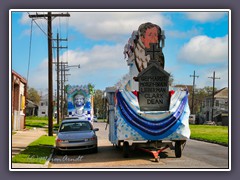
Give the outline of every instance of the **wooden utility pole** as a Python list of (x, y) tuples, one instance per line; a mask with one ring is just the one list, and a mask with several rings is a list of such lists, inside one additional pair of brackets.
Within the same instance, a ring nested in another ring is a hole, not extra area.
[(211, 120), (213, 121), (214, 107), (214, 101), (215, 87), (215, 79), (221, 79), (219, 77), (215, 77), (215, 70), (213, 73), (213, 77), (207, 77), (213, 79), (213, 84), (212, 97), (212, 117), (211, 115), (212, 119)]
[(53, 85), (52, 66), (52, 17), (69, 17), (70, 15), (69, 13), (63, 14), (64, 13), (58, 14), (53, 14), (50, 12), (46, 13), (48, 14), (43, 14), (29, 15), (30, 18), (46, 18), (47, 16), (48, 31), (47, 36), (48, 34), (48, 136), (53, 136)]
[(195, 81), (195, 77), (199, 78), (197, 77), (200, 77), (195, 75), (195, 71), (194, 69), (194, 74), (189, 76), (192, 77), (193, 77), (193, 83), (192, 96), (192, 107), (191, 114), (195, 114), (193, 113), (194, 111), (194, 95)]
[[(60, 88), (59, 89), (60, 84), (59, 75), (59, 49), (62, 48), (68, 48), (66, 47), (59, 46), (59, 41), (67, 41), (67, 39), (59, 39), (59, 33), (57, 33), (57, 39), (52, 39), (57, 41), (57, 47), (53, 47), (53, 48), (57, 48), (57, 124), (59, 124), (59, 98), (60, 100), (59, 96), (59, 92)], [(62, 111), (61, 114), (63, 113)]]
[[(67, 71), (71, 70), (69, 68), (75, 67), (80, 68), (80, 64), (78, 65), (73, 65), (69, 66), (67, 62), (66, 63), (62, 62), (61, 69), (62, 85), (61, 89), (62, 97), (61, 96), (62, 100), (61, 107), (63, 113), (64, 113), (67, 107), (67, 104), (65, 103), (66, 101), (66, 97), (65, 82), (67, 81), (66, 78), (67, 75), (71, 75), (72, 74), (67, 73), (69, 74), (66, 74), (66, 70)], [(62, 118), (64, 118), (63, 116)]]

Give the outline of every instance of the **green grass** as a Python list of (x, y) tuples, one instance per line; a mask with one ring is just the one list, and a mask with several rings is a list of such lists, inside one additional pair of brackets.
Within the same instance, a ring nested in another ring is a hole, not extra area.
[(190, 138), (193, 139), (201, 140), (209, 142), (221, 144), (227, 146), (228, 146), (228, 127), (224, 126), (220, 126), (204, 125), (190, 125), (191, 134)]
[(34, 127), (39, 128), (43, 128), (47, 126), (48, 124), (48, 120), (42, 119), (37, 120), (39, 119), (27, 119), (26, 117), (26, 124), (25, 125), (27, 129), (30, 129)]
[(26, 116), (26, 120), (48, 120), (48, 117), (44, 117), (32, 116)]
[[(25, 124), (27, 129), (31, 129), (35, 127), (36, 128), (46, 128), (48, 125), (48, 117), (26, 117), (26, 124)], [(53, 120), (53, 124), (55, 125), (56, 120)]]
[(107, 120), (105, 119), (98, 119), (97, 122), (107, 122)]
[(54, 124), (53, 127), (53, 131), (58, 131), (60, 123), (58, 124)]
[(27, 148), (18, 154), (13, 157), (12, 160), (13, 163), (23, 163), (40, 164), (44, 164), (50, 155), (51, 153), (52, 148), (54, 147), (55, 137), (53, 136), (49, 136), (43, 135), (38, 139), (30, 144)]

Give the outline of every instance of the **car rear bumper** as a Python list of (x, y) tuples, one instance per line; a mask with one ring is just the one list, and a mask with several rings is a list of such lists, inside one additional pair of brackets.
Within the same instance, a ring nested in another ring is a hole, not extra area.
[(57, 150), (66, 151), (75, 151), (84, 150), (88, 150), (93, 149), (97, 147), (97, 145), (89, 145), (87, 146), (74, 146), (70, 147), (72, 146), (66, 147), (57, 147), (56, 146)]
[(93, 149), (97, 147), (97, 143), (95, 142), (86, 142), (84, 143), (60, 143), (56, 144), (56, 149), (63, 151), (70, 151), (85, 150)]

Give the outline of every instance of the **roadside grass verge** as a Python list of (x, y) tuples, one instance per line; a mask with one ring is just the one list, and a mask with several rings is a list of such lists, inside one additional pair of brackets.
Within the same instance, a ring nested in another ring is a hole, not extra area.
[(228, 146), (228, 127), (224, 126), (220, 126), (204, 125), (190, 125), (191, 134), (190, 138), (193, 139), (210, 142), (213, 143), (222, 144), (220, 145)]
[(49, 136), (43, 135), (38, 139), (27, 146), (27, 148), (12, 158), (12, 163), (22, 163), (41, 164), (45, 164), (45, 163), (50, 155), (51, 153), (52, 148), (54, 147), (55, 137), (53, 136)]
[[(48, 117), (39, 117), (31, 116), (27, 116), (26, 119), (26, 123), (25, 125), (26, 129), (31, 129), (35, 127), (36, 128), (46, 128), (48, 125)], [(54, 118), (53, 120), (53, 124), (55, 124), (56, 120)]]
[(26, 116), (26, 120), (48, 120), (48, 117), (44, 117), (32, 116)]
[(46, 117), (26, 117), (26, 123), (25, 125), (26, 129), (31, 129), (35, 127), (38, 128), (43, 128), (47, 126), (48, 124), (48, 118)]
[(105, 119), (98, 119), (97, 122), (107, 122), (107, 120)]

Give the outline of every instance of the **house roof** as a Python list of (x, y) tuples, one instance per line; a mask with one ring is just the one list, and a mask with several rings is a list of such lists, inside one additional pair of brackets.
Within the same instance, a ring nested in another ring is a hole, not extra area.
[(38, 107), (38, 105), (31, 101), (27, 99), (26, 102), (27, 100), (27, 107), (32, 108)]
[(217, 98), (228, 98), (228, 88), (226, 87), (221, 89), (217, 91), (216, 90), (214, 97)]
[(13, 75), (19, 78), (22, 83), (27, 84), (27, 80), (22, 76), (16, 72), (17, 71), (12, 70), (12, 75)]

